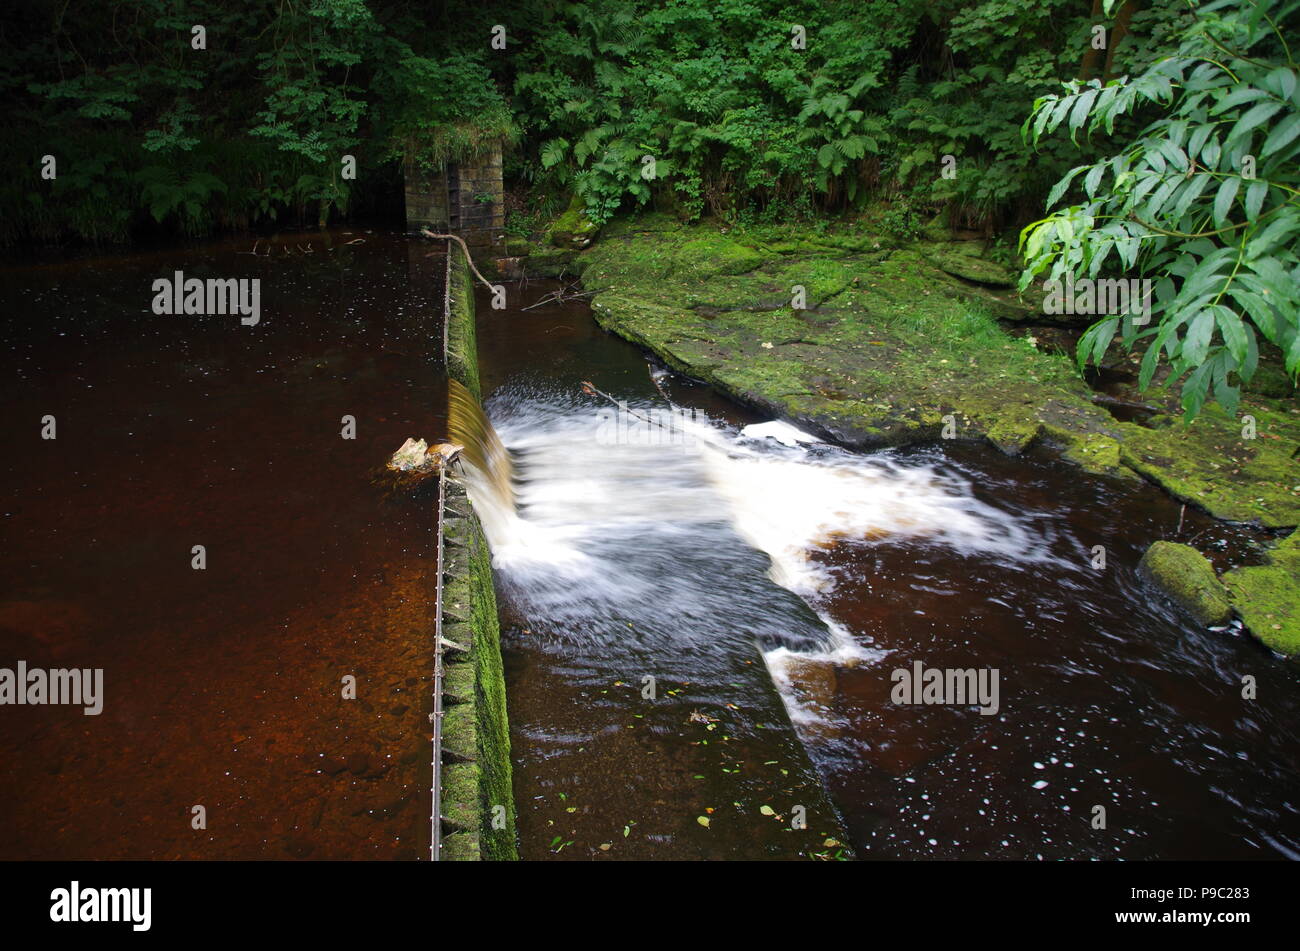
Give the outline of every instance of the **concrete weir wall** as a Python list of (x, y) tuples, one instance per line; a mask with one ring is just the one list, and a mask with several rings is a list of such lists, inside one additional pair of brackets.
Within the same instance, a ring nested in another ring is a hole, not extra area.
[[(509, 734), (498, 615), (489, 548), (478, 519), (462, 487), (445, 478), (441, 539), (443, 550), (442, 619), (443, 654), (440, 804), (436, 804), (441, 818), (441, 860), (508, 860), (518, 858)], [(445, 339), (447, 373), (480, 398), (472, 279), (463, 249), (449, 241)]]

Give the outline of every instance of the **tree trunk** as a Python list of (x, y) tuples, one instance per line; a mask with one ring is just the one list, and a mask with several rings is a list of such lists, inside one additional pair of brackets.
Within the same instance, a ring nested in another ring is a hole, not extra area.
[[(1078, 77), (1081, 82), (1087, 82), (1096, 75), (1101, 59), (1101, 50), (1093, 48), (1091, 29), (1080, 68)], [(1103, 22), (1103, 0), (1093, 0), (1090, 18), (1090, 24), (1097, 24)]]
[(1131, 19), (1140, 6), (1139, 0), (1126, 0), (1118, 13), (1108, 46), (1103, 78), (1103, 82), (1109, 81), (1112, 77), (1115, 60), (1115, 53), (1120, 44), (1127, 35)]

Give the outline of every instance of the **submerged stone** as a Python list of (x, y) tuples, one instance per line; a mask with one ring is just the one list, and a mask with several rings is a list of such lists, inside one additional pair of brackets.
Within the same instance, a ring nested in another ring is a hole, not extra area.
[(1216, 575), (1209, 561), (1200, 552), (1188, 545), (1165, 541), (1157, 541), (1151, 545), (1141, 559), (1139, 571), (1202, 626), (1226, 624), (1231, 618), (1232, 614), (1227, 591)]

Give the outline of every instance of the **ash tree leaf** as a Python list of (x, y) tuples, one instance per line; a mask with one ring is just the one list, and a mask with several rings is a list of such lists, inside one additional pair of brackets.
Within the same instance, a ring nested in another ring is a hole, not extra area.
[(1254, 219), (1258, 217), (1269, 188), (1269, 183), (1265, 181), (1254, 181), (1247, 189), (1244, 205), (1247, 219)]
[(1248, 347), (1247, 340), (1247, 330), (1239, 315), (1229, 308), (1222, 305), (1216, 305), (1214, 309), (1216, 323), (1230, 354), (1238, 365), (1245, 362)]
[(1223, 228), (1233, 205), (1240, 186), (1241, 179), (1235, 175), (1224, 180), (1220, 186), (1215, 199), (1213, 214), (1216, 228)]
[(1246, 112), (1238, 121), (1229, 134), (1228, 141), (1235, 140), (1249, 132), (1270, 118), (1282, 108), (1282, 103), (1270, 101), (1259, 103)]
[(1215, 327), (1215, 314), (1213, 310), (1208, 309), (1200, 311), (1192, 320), (1182, 343), (1181, 357), (1189, 365), (1199, 365), (1205, 360)]
[(1300, 112), (1286, 117), (1274, 127), (1266, 139), (1260, 153), (1262, 159), (1290, 144), (1300, 133)]

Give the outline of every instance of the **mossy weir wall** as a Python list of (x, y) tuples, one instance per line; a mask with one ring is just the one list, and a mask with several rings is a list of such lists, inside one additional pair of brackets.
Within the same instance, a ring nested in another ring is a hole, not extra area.
[[(517, 857), (509, 734), (498, 615), (488, 543), (463, 487), (444, 479), (444, 505), (440, 527), (443, 559), (442, 635), (447, 644), (444, 650), (441, 802), (439, 806), (443, 830), (441, 860), (509, 860)], [(446, 371), (480, 400), (472, 277), (462, 248), (449, 241), (445, 330)]]

